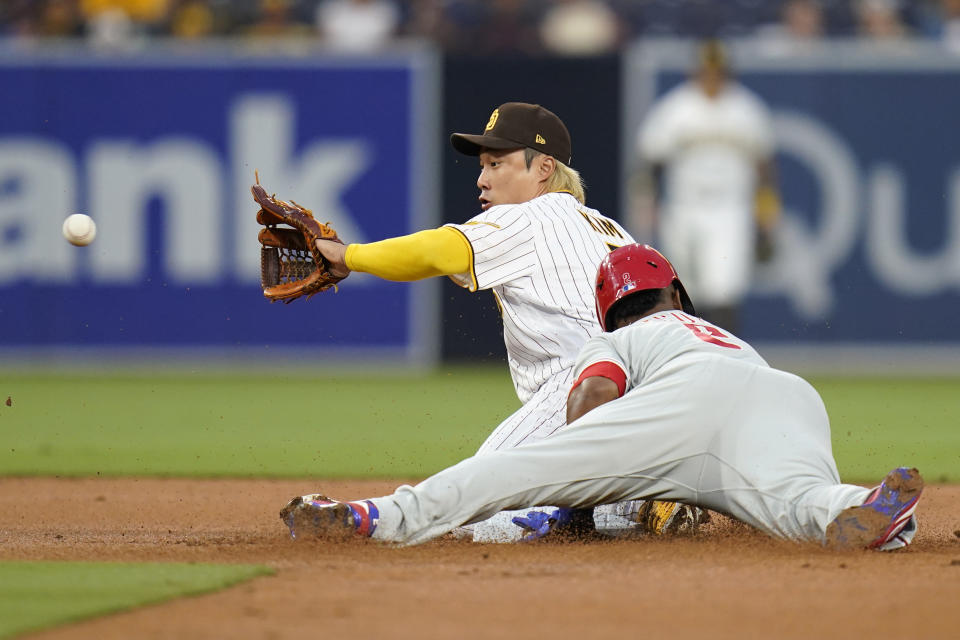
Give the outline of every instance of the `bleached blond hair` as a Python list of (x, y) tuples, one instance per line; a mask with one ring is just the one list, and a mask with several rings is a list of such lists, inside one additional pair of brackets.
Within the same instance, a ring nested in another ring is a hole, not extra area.
[[(546, 192), (567, 192), (574, 196), (581, 204), (585, 204), (585, 185), (579, 173), (574, 169), (554, 158), (556, 162), (556, 168), (546, 182)], [(524, 149), (526, 166), (530, 168), (535, 157), (544, 154), (528, 147)]]

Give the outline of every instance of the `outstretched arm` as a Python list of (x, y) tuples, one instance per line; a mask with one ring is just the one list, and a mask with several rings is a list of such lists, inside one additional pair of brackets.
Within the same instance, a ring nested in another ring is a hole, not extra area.
[(344, 245), (320, 240), (317, 241), (317, 247), (331, 265), (331, 272), (362, 271), (388, 280), (401, 281), (412, 281), (440, 275), (454, 275), (470, 271), (472, 256), (470, 245), (462, 234), (450, 228), (442, 227), (372, 243)]

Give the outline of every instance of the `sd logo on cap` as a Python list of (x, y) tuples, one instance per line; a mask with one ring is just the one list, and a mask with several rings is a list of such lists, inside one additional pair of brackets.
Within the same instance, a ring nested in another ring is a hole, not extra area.
[(478, 135), (455, 133), (451, 135), (451, 143), (456, 150), (466, 155), (478, 156), (483, 148), (498, 149), (530, 148), (551, 156), (569, 166), (571, 159), (571, 142), (569, 133), (565, 125), (555, 114), (539, 105), (515, 102), (502, 104), (492, 112), (482, 134)]

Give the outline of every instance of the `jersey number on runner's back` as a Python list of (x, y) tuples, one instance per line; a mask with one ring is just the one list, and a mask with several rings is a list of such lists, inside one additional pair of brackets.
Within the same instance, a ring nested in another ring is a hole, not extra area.
[(721, 339), (731, 337), (718, 328), (711, 326), (685, 322), (684, 325), (688, 328), (700, 339), (706, 342), (722, 347), (736, 349), (741, 349), (741, 347), (733, 343), (726, 342)]

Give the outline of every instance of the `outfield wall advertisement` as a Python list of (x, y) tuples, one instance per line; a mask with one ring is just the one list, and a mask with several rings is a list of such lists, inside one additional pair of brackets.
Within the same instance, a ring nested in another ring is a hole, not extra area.
[[(774, 55), (742, 43), (732, 47), (732, 61), (740, 80), (766, 100), (773, 113), (784, 214), (776, 259), (761, 271), (747, 305), (744, 332), (750, 339), (793, 344), (957, 344), (956, 320), (960, 314), (960, 60), (937, 51), (872, 48), (843, 44), (816, 54)], [(685, 79), (692, 60), (689, 43), (648, 43), (632, 50), (624, 66), (624, 132), (631, 143), (642, 118), (656, 97)], [(633, 144), (622, 149), (623, 185), (636, 163)]]
[[(438, 66), (432, 52), (414, 51), (370, 60), (320, 57), (281, 58), (210, 54), (187, 58), (155, 54), (113, 58), (86, 54), (6, 57), (0, 60), (0, 82), (6, 89), (0, 103), (0, 349), (30, 357), (72, 349), (100, 353), (146, 350), (162, 354), (203, 347), (219, 352), (267, 354), (303, 346), (321, 355), (431, 362), (437, 355), (435, 284), (397, 285), (355, 275), (339, 291), (288, 305), (267, 303), (260, 292), (256, 210), (249, 191), (256, 169), (267, 190), (310, 207), (321, 221), (329, 221), (347, 241), (369, 241), (411, 232), (436, 223), (435, 141)], [(64, 217), (75, 212), (88, 213), (98, 224), (97, 241), (83, 249), (66, 244), (59, 230)]]
[[(620, 61), (522, 61), (504, 67), (484, 91), (473, 91), (473, 74), (460, 74), (441, 95), (440, 60), (426, 49), (359, 59), (321, 55), (256, 56), (234, 50), (108, 55), (79, 51), (52, 53), (0, 52), (0, 77), (6, 90), (0, 102), (0, 358), (99, 357), (106, 354), (287, 356), (429, 363), (438, 357), (443, 319), (448, 352), (493, 357), (502, 344), (495, 317), (476, 318), (451, 302), (441, 311), (437, 278), (410, 286), (353, 274), (340, 290), (288, 305), (266, 303), (258, 286), (259, 252), (249, 188), (257, 169), (267, 190), (306, 204), (350, 241), (371, 241), (470, 217), (476, 211), (471, 162), (449, 150), (448, 130), (478, 130), (492, 106), (506, 100), (544, 101), (564, 115), (574, 132), (574, 164), (587, 179), (589, 203), (622, 202), (621, 220), (630, 226), (629, 187), (636, 129), (654, 99), (683, 79), (690, 64), (691, 43), (647, 42), (627, 51)], [(778, 255), (758, 276), (747, 304), (742, 334), (751, 341), (806, 348), (820, 346), (926, 345), (941, 353), (958, 344), (953, 328), (960, 309), (960, 59), (922, 50), (883, 52), (841, 46), (813, 56), (772, 56), (736, 42), (732, 59), (743, 81), (767, 101), (773, 110), (784, 211)], [(550, 83), (549, 65), (602, 79), (588, 87), (605, 106), (621, 101), (620, 120), (588, 106), (580, 94)], [(98, 239), (87, 248), (72, 247), (60, 236), (61, 221), (73, 212), (89, 213), (98, 223)], [(484, 298), (458, 291), (447, 297), (459, 304)], [(445, 219), (437, 210), (442, 195), (450, 210)]]

